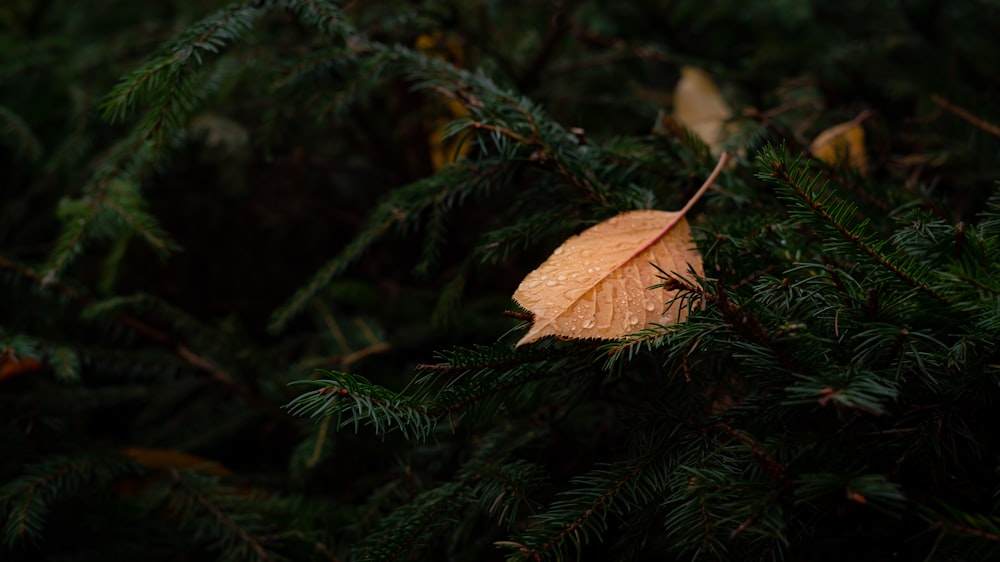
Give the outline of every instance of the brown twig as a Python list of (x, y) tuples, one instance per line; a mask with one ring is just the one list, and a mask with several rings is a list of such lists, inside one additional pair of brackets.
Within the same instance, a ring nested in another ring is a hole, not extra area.
[[(247, 402), (277, 419), (292, 423), (299, 423), (296, 419), (272, 403), (256, 395), (243, 385), (239, 384), (229, 372), (217, 366), (210, 360), (194, 351), (183, 342), (165, 332), (151, 326), (132, 316), (120, 313), (116, 318), (119, 323), (155, 344), (170, 348), (186, 363), (200, 371), (207, 373), (211, 378)], [(64, 295), (82, 305), (91, 304), (95, 299), (75, 288), (53, 279), (46, 279), (44, 287)], [(11, 271), (26, 279), (41, 284), (44, 277), (37, 271), (0, 256), (0, 268)]]
[[(194, 498), (198, 505), (213, 516), (220, 524), (233, 532), (245, 543), (252, 549), (258, 560), (265, 561), (270, 561), (274, 559), (271, 556), (264, 548), (260, 541), (249, 533), (246, 529), (235, 522), (207, 497), (198, 490), (192, 489), (188, 491)], [(173, 478), (177, 483), (183, 484), (184, 482), (179, 470), (171, 467), (170, 471)]]
[(517, 90), (528, 94), (537, 87), (544, 72), (560, 40), (570, 28), (568, 15), (564, 6), (559, 5), (551, 20), (550, 26), (541, 46), (523, 73), (516, 81)]
[(996, 136), (1000, 137), (1000, 127), (977, 117), (967, 110), (950, 102), (938, 94), (932, 94), (931, 101), (946, 110), (989, 133)]

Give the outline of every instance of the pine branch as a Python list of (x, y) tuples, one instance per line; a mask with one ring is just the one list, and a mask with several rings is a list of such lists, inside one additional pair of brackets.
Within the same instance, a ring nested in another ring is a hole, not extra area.
[(379, 522), (375, 529), (368, 533), (365, 542), (354, 549), (354, 554), (357, 559), (384, 562), (406, 559), (433, 537), (433, 533), (443, 527), (453, 525), (456, 519), (461, 516), (461, 509), (469, 503), (470, 499), (467, 488), (460, 483), (449, 482), (420, 494), (410, 502), (401, 506)]
[(54, 282), (83, 250), (86, 244), (93, 240), (120, 239), (128, 233), (134, 233), (142, 239), (159, 255), (164, 256), (178, 247), (162, 230), (153, 216), (145, 210), (145, 202), (139, 194), (137, 185), (140, 177), (152, 163), (152, 154), (147, 148), (129, 155), (127, 145), (120, 144), (113, 149), (84, 189), (84, 195), (77, 199), (62, 199), (59, 210), (64, 228), (55, 246), (50, 253), (42, 283)]
[[(111, 316), (116, 323), (158, 345), (165, 347), (189, 365), (208, 374), (225, 388), (275, 419), (287, 423), (296, 421), (273, 404), (257, 395), (246, 386), (237, 382), (234, 376), (210, 359), (191, 349), (184, 339), (160, 330), (133, 316), (112, 313)], [(73, 287), (56, 281), (51, 281), (43, 284), (46, 289), (69, 298), (79, 304), (86, 305), (94, 303), (93, 297)], [(37, 283), (43, 280), (40, 273), (26, 266), (0, 256), (0, 269), (13, 272), (20, 277)], [(133, 299), (112, 299), (85, 312), (85, 316), (93, 318), (102, 315), (103, 309), (110, 310)], [(144, 297), (138, 297), (138, 301), (145, 301)]]
[(913, 259), (884, 253), (880, 250), (883, 243), (875, 241), (872, 234), (867, 231), (867, 222), (863, 222), (852, 228), (847, 227), (846, 222), (857, 213), (853, 206), (843, 201), (831, 203), (826, 184), (816, 189), (817, 177), (809, 178), (806, 171), (801, 170), (799, 160), (789, 163), (771, 147), (758, 158), (762, 169), (758, 177), (776, 184), (785, 189), (793, 196), (788, 198), (803, 208), (808, 210), (863, 255), (871, 259), (895, 277), (909, 285), (945, 304), (950, 304), (946, 298), (920, 279), (924, 274), (915, 263)]
[(826, 496), (837, 498), (883, 511), (893, 516), (901, 515), (906, 499), (899, 485), (888, 481), (880, 474), (855, 474), (812, 473), (799, 475), (795, 492), (798, 501), (813, 501)]
[(250, 30), (261, 12), (254, 1), (223, 9), (191, 26), (182, 34), (162, 47), (161, 54), (149, 60), (139, 68), (123, 78), (107, 96), (101, 107), (106, 118), (120, 122), (134, 106), (149, 100), (154, 96), (159, 96), (155, 111), (147, 119), (147, 135), (156, 138), (161, 138), (165, 123), (177, 120), (178, 105), (183, 109), (185, 104), (190, 104), (194, 84), (188, 79), (192, 66), (203, 66), (207, 55), (217, 55), (223, 49), (238, 40)]
[(106, 487), (124, 475), (138, 472), (136, 466), (123, 457), (79, 454), (72, 456), (53, 456), (24, 467), (23, 473), (0, 488), (0, 519), (4, 520), (3, 541), (8, 547), (27, 541), (40, 539), (49, 507), (55, 502)]
[(317, 523), (309, 520), (320, 506), (311, 506), (298, 497), (281, 497), (253, 489), (241, 490), (220, 484), (218, 478), (170, 468), (168, 472), (172, 485), (166, 498), (171, 519), (209, 549), (217, 552), (220, 560), (233, 561), (254, 560), (264, 562), (277, 562), (290, 559), (280, 554), (288, 547), (303, 543), (312, 546), (316, 544), (310, 534), (295, 531), (299, 522)]
[(0, 105), (0, 140), (12, 148), (17, 156), (26, 158), (33, 161), (41, 157), (43, 150), (41, 142), (25, 120), (10, 108)]
[(436, 426), (435, 416), (430, 415), (428, 403), (416, 396), (406, 396), (374, 384), (359, 376), (333, 371), (319, 371), (327, 378), (318, 380), (297, 381), (298, 384), (309, 384), (320, 388), (297, 397), (285, 407), (295, 416), (324, 417), (335, 417), (337, 430), (352, 424), (357, 432), (361, 426), (372, 426), (377, 434), (382, 436), (397, 428), (405, 438), (426, 439)]
[(470, 194), (492, 189), (496, 184), (508, 181), (508, 170), (502, 165), (495, 167), (465, 166), (457, 165), (447, 167), (438, 174), (398, 189), (382, 201), (369, 218), (365, 227), (340, 253), (321, 268), (308, 283), (296, 292), (287, 303), (273, 313), (269, 327), (272, 332), (279, 332), (314, 299), (330, 282), (333, 278), (341, 273), (375, 243), (393, 228), (401, 230), (414, 228), (423, 222), (425, 213), (439, 205), (449, 208)]
[(446, 365), (420, 366), (428, 374), (410, 382), (411, 390), (398, 393), (372, 383), (358, 375), (332, 371), (320, 371), (324, 379), (298, 381), (294, 383), (321, 387), (297, 397), (285, 407), (294, 415), (316, 418), (335, 417), (337, 430), (352, 424), (356, 431), (362, 426), (372, 426), (378, 436), (399, 429), (404, 437), (419, 440), (427, 439), (442, 419), (473, 414), (485, 416), (503, 407), (499, 397), (515, 397), (522, 408), (530, 407), (543, 395), (538, 386), (573, 374), (574, 354), (538, 354), (531, 352), (510, 351), (506, 344), (492, 347), (481, 346), (470, 350), (458, 348), (451, 352)]
[(571, 482), (573, 487), (561, 494), (561, 498), (553, 503), (546, 512), (538, 516), (522, 534), (505, 546), (516, 546), (518, 558), (532, 560), (569, 557), (572, 550), (579, 551), (592, 540), (599, 539), (609, 528), (609, 517), (623, 518), (629, 511), (641, 509), (643, 504), (654, 500), (665, 484), (664, 475), (653, 472), (647, 473), (652, 459), (640, 459), (594, 469), (585, 475), (575, 478)]
[(331, 0), (280, 0), (277, 4), (291, 10), (306, 22), (325, 34), (338, 37), (347, 36), (355, 32), (347, 23), (337, 6)]
[(519, 523), (523, 520), (522, 510), (526, 508), (533, 513), (539, 509), (539, 504), (533, 497), (548, 484), (549, 478), (540, 466), (520, 459), (506, 462), (495, 460), (476, 473), (477, 483), (473, 493), (478, 499), (481, 508), (509, 531), (514, 531)]

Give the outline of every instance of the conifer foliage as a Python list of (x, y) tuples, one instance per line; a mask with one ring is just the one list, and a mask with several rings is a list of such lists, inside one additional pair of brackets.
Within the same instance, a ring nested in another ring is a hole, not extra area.
[[(1000, 112), (995, 103), (1000, 54), (990, 22), (1000, 21), (999, 8), (987, 1), (878, 3), (771, 0), (736, 6), (695, 1), (511, 3), (288, 0), (108, 4), (106, 9), (17, 0), (0, 7), (0, 158), (5, 170), (0, 220), (0, 560), (459, 560), (986, 560), (1000, 555), (1000, 194)], [(656, 263), (655, 291), (682, 322), (640, 325), (623, 339), (545, 338), (516, 346), (535, 318), (510, 299), (519, 282), (567, 239), (624, 212), (681, 209), (715, 169), (721, 149), (734, 156), (685, 219), (702, 262), (697, 269)], [(708, 139), (677, 112), (677, 82), (696, 74), (723, 112)]]

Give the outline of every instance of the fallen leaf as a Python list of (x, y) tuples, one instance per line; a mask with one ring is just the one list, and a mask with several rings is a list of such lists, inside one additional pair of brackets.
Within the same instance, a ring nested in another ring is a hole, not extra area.
[(663, 288), (647, 289), (662, 281), (660, 272), (649, 264), (655, 264), (665, 271), (684, 271), (690, 266), (699, 275), (703, 275), (700, 255), (690, 242), (690, 228), (686, 220), (676, 212), (641, 210), (620, 214), (568, 239), (543, 264), (524, 279), (513, 296), (516, 301), (534, 314), (534, 325), (518, 344), (530, 343), (548, 334), (574, 338), (614, 339), (639, 330), (650, 323), (669, 324), (683, 320), (685, 313), (677, 302), (664, 311), (666, 304), (678, 293)]
[(716, 168), (702, 187), (680, 211), (639, 210), (622, 213), (569, 238), (540, 266), (525, 277), (514, 294), (514, 301), (534, 315), (532, 327), (516, 345), (523, 345), (549, 335), (570, 339), (616, 339), (643, 329), (650, 324), (669, 324), (684, 321), (687, 310), (676, 297), (679, 291), (652, 287), (663, 282), (661, 271), (685, 274), (691, 269), (698, 276), (703, 276), (702, 259), (691, 239), (690, 227), (684, 215), (713, 182), (729, 158), (724, 152)]
[[(158, 472), (174, 469), (181, 470), (187, 470), (201, 474), (219, 476), (228, 476), (233, 472), (220, 463), (179, 451), (167, 449), (143, 448), (127, 448), (122, 453), (141, 465)], [(115, 490), (120, 497), (134, 497), (144, 492), (155, 484), (156, 478), (155, 473), (139, 476), (124, 478), (116, 483)]]
[[(445, 131), (450, 122), (466, 115), (467, 111), (464, 105), (455, 99), (449, 99), (444, 102), (445, 107), (427, 112), (431, 115), (427, 119), (428, 135), (428, 150), (432, 165), (435, 171), (456, 160), (463, 158), (469, 151), (469, 143), (458, 137), (445, 138)], [(415, 49), (430, 56), (451, 62), (457, 66), (462, 66), (464, 62), (464, 50), (462, 41), (457, 36), (442, 34), (439, 30), (429, 34), (420, 35), (416, 40)]]
[(155, 469), (189, 469), (200, 473), (214, 475), (230, 475), (231, 471), (219, 463), (176, 450), (145, 448), (131, 448), (124, 450), (124, 454), (143, 466)]
[(685, 66), (681, 68), (681, 77), (675, 88), (674, 99), (674, 119), (682, 125), (697, 134), (710, 149), (713, 155), (720, 154), (727, 135), (727, 125), (733, 114), (731, 109), (722, 96), (719, 88), (706, 72), (695, 67)]
[(867, 175), (868, 167), (865, 146), (864, 130), (861, 123), (870, 113), (865, 112), (850, 121), (836, 125), (821, 132), (811, 144), (810, 151), (816, 159), (831, 165), (845, 165), (858, 171), (862, 176)]
[(40, 370), (46, 366), (38, 359), (30, 356), (25, 357), (4, 359), (0, 356), (0, 381), (17, 376), (18, 375)]

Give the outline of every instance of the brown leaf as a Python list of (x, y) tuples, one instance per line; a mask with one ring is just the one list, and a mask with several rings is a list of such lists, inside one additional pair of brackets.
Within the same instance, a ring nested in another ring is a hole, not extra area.
[(0, 354), (0, 381), (5, 379), (14, 377), (18, 375), (40, 370), (46, 366), (36, 358), (27, 356), (18, 358), (6, 357)]
[(673, 212), (650, 210), (630, 211), (611, 218), (567, 239), (540, 267), (526, 276), (514, 294), (514, 300), (534, 315), (533, 325), (517, 345), (529, 343), (548, 335), (574, 339), (616, 339), (643, 329), (650, 324), (669, 324), (683, 321), (687, 313), (679, 300), (673, 301), (679, 291), (649, 287), (663, 282), (661, 271), (686, 275), (691, 268), (697, 276), (703, 276), (702, 259), (691, 239), (691, 231), (684, 215), (715, 179), (729, 158), (725, 152), (715, 170), (699, 191), (682, 210)]
[(831, 165), (846, 165), (855, 169), (862, 175), (867, 175), (868, 165), (865, 148), (864, 130), (860, 122), (869, 115), (867, 111), (848, 122), (842, 123), (822, 131), (811, 144), (810, 150), (815, 158)]
[(698, 275), (703, 275), (701, 258), (690, 239), (690, 228), (686, 220), (676, 212), (642, 210), (623, 213), (566, 240), (543, 264), (524, 279), (513, 296), (516, 301), (534, 314), (534, 325), (517, 345), (529, 343), (547, 335), (575, 338), (615, 339), (639, 330), (650, 323), (669, 324), (683, 320), (685, 312), (678, 301), (665, 311), (666, 303), (675, 297), (676, 291), (647, 288), (663, 281), (651, 263), (668, 272), (686, 272), (689, 264)]
[(674, 99), (674, 119), (698, 135), (709, 147), (712, 153), (716, 155), (720, 154), (728, 133), (726, 127), (733, 114), (731, 109), (722, 96), (719, 88), (706, 72), (695, 67), (685, 66), (681, 68), (681, 77), (675, 88)]
[(190, 469), (204, 474), (219, 475), (226, 475), (231, 474), (230, 470), (219, 463), (176, 450), (143, 448), (129, 448), (124, 451), (125, 455), (130, 457), (138, 463), (150, 468), (159, 469), (175, 468), (180, 469)]

